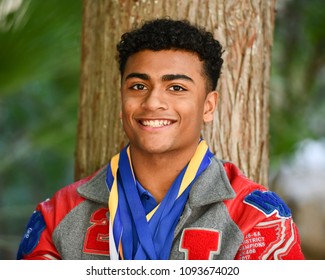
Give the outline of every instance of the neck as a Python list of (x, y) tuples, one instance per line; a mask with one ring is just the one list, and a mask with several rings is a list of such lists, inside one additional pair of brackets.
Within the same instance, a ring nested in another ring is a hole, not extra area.
[(130, 151), (132, 162), (134, 172), (137, 179), (144, 188), (150, 192), (159, 204), (165, 196), (174, 181), (182, 170), (188, 163), (194, 155), (196, 149), (179, 152), (175, 152), (163, 154), (146, 154), (131, 147)]

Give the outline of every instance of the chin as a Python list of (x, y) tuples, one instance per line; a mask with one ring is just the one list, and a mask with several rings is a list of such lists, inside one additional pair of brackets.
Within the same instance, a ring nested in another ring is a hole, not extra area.
[(166, 145), (166, 144), (159, 145), (159, 143), (155, 142), (156, 143), (151, 143), (148, 145), (143, 145), (138, 146), (141, 151), (142, 149), (142, 152), (150, 154), (162, 154), (167, 153), (174, 150), (170, 145)]
[(168, 152), (171, 150), (161, 147), (143, 147), (145, 148), (141, 149), (147, 153), (152, 154), (163, 154)]

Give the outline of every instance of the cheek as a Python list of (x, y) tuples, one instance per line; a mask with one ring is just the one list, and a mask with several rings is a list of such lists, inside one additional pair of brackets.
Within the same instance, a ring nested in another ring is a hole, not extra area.
[(201, 121), (203, 116), (203, 105), (201, 100), (194, 100), (188, 102), (181, 108), (185, 116), (185, 113), (188, 117), (189, 115), (189, 119), (197, 121)]
[(134, 111), (134, 105), (133, 107), (132, 102), (128, 102), (127, 100), (125, 101), (123, 101), (122, 106), (122, 118), (125, 118), (131, 115)]
[(196, 133), (196, 131), (200, 131), (203, 121), (203, 110), (201, 104), (198, 102), (190, 102), (185, 105), (179, 108), (179, 113), (181, 118), (184, 125), (184, 132), (192, 134), (192, 133)]

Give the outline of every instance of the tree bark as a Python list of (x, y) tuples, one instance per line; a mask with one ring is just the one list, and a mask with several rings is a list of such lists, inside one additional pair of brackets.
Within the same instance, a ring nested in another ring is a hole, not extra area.
[(76, 179), (87, 176), (107, 163), (114, 154), (118, 152), (127, 141), (119, 121), (120, 103), (120, 96), (119, 92), (120, 80), (116, 55), (116, 44), (123, 33), (149, 19), (164, 17), (175, 19), (186, 19), (195, 24), (203, 26), (214, 34), (224, 47), (224, 64), (218, 86), (220, 94), (219, 103), (213, 123), (204, 127), (203, 135), (218, 158), (235, 162), (248, 178), (265, 185), (268, 183), (269, 91), (271, 49), (273, 40), (275, 0), (217, 0), (213, 1), (203, 0), (188, 0), (184, 1), (164, 0), (103, 0), (97, 1), (83, 0), (82, 53), (81, 84), (75, 169)]

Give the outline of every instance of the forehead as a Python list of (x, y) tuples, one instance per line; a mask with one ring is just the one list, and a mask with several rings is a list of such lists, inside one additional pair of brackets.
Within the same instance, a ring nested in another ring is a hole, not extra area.
[(178, 50), (165, 50), (157, 51), (147, 50), (143, 50), (132, 55), (128, 58), (123, 76), (123, 79), (133, 72), (147, 74), (151, 77), (161, 77), (165, 75), (172, 74), (183, 74), (188, 76), (194, 79), (200, 79), (204, 78), (203, 71), (203, 63), (196, 54), (188, 51)]

